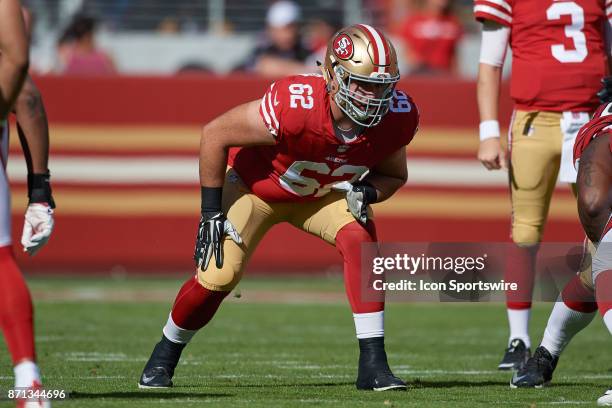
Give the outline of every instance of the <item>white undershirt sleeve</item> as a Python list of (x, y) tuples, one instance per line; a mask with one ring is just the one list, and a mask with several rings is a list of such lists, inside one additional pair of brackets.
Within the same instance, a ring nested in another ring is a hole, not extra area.
[(510, 34), (510, 28), (493, 22), (487, 21), (483, 23), (480, 56), (479, 62), (497, 67), (501, 67), (503, 66), (507, 50)]

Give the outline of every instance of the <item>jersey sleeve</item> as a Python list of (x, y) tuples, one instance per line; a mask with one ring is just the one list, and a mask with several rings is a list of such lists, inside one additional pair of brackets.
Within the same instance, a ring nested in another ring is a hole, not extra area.
[(282, 100), (282, 95), (279, 95), (280, 89), (277, 82), (270, 85), (261, 100), (259, 112), (264, 123), (272, 135), (278, 140), (281, 136), (282, 130), (281, 126), (282, 114), (282, 107), (279, 98), (280, 96)]
[(508, 27), (510, 27), (512, 23), (513, 12), (512, 11), (512, 0), (475, 0), (474, 5), (474, 15), (476, 20), (480, 22), (488, 21), (492, 21)]
[(606, 0), (605, 3), (605, 13), (607, 18), (610, 23), (612, 23), (612, 0)]
[(260, 105), (260, 115), (265, 125), (275, 137), (277, 142), (300, 135), (305, 128), (316, 128), (321, 126), (319, 115), (323, 106), (323, 102), (327, 95), (325, 88), (325, 82), (320, 75), (304, 75), (289, 76), (272, 83), (262, 98)]

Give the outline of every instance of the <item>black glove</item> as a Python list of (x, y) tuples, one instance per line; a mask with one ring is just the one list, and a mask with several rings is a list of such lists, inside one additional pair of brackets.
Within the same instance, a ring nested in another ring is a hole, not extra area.
[(201, 214), (195, 246), (194, 259), (198, 268), (207, 269), (211, 258), (214, 252), (216, 268), (221, 268), (223, 265), (223, 242), (225, 235), (229, 235), (234, 242), (241, 244), (242, 240), (236, 229), (226, 217), (221, 208), (222, 188), (217, 188), (201, 187), (201, 193), (202, 197)]
[(197, 266), (203, 270), (207, 269), (211, 258), (214, 252), (216, 268), (221, 268), (223, 265), (223, 241), (225, 235), (229, 235), (232, 240), (238, 244), (242, 244), (242, 239), (237, 231), (222, 211), (217, 212), (211, 212), (203, 213), (200, 220), (196, 242), (194, 257)]
[(352, 185), (352, 189), (347, 192), (346, 197), (348, 207), (355, 219), (365, 225), (368, 219), (367, 209), (369, 204), (375, 203), (377, 200), (377, 191), (371, 184), (366, 181), (361, 181)]
[(608, 77), (604, 77), (601, 81), (602, 85), (602, 89), (597, 93), (597, 96), (602, 104), (604, 103), (608, 103), (612, 102), (612, 76), (606, 76)]
[(50, 182), (50, 173), (48, 172), (44, 174), (28, 174), (27, 180), (28, 184), (28, 192), (29, 204), (36, 203), (44, 203), (48, 204), (50, 208), (55, 209), (55, 203), (52, 196), (52, 192)]

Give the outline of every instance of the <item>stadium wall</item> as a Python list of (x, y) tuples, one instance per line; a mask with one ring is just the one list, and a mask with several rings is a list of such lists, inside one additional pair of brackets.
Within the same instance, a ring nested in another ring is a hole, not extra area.
[[(222, 77), (185, 74), (181, 76), (168, 77), (75, 77), (49, 76), (38, 78), (37, 82), (44, 95), (50, 120), (54, 123), (116, 124), (145, 124), (149, 125), (172, 124), (199, 124), (204, 123), (239, 103), (260, 98), (271, 81), (250, 76), (240, 76)], [(422, 126), (471, 127), (475, 129), (479, 121), (476, 100), (475, 82), (451, 78), (426, 77), (403, 80), (398, 87), (409, 92), (420, 108)], [(503, 88), (500, 117), (503, 123), (507, 123), (512, 107), (508, 97), (508, 88)]]
[[(261, 97), (270, 81), (246, 76), (224, 77), (183, 75), (176, 77), (41, 77), (35, 79), (43, 94), (51, 126), (52, 152), (50, 164), (57, 204), (55, 232), (47, 247), (32, 259), (16, 250), (24, 269), (30, 272), (173, 272), (188, 273), (193, 270), (193, 247), (199, 214), (199, 193), (197, 178), (197, 158), (200, 126), (236, 104)], [(399, 85), (414, 97), (421, 112), (421, 130), (407, 153), (411, 180), (392, 200), (376, 206), (378, 233), (383, 241), (508, 241), (509, 202), (503, 174), (492, 175), (481, 168), (474, 158), (477, 145), (476, 131), (478, 120), (474, 83), (450, 78), (410, 78)], [(340, 271), (342, 262), (333, 248), (286, 225), (278, 225), (262, 242), (249, 266), (249, 272)], [(553, 208), (546, 238), (556, 240), (580, 240), (581, 235), (571, 194), (562, 188)], [(13, 136), (9, 166), (13, 197), (13, 234), (17, 250), (26, 201), (25, 174), (18, 144)], [(501, 117), (507, 120), (512, 112), (505, 86)]]

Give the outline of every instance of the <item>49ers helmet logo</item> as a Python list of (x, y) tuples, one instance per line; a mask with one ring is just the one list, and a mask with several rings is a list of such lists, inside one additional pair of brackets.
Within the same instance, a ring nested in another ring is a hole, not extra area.
[(334, 53), (337, 57), (341, 59), (346, 60), (352, 57), (354, 50), (353, 43), (350, 37), (346, 34), (340, 34), (334, 39), (333, 43), (333, 47)]

